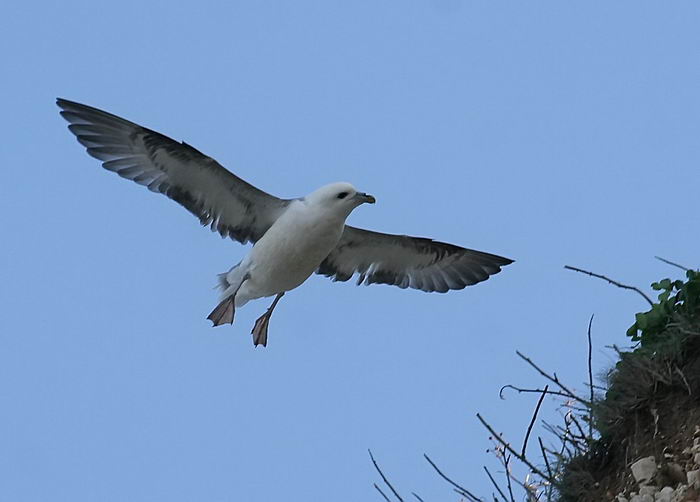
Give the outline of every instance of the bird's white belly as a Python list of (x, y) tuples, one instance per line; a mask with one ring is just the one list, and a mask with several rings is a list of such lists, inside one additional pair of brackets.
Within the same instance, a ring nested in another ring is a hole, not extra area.
[(317, 268), (337, 244), (343, 232), (344, 221), (328, 220), (307, 212), (300, 202), (298, 207), (290, 208), (290, 211), (278, 219), (275, 223), (255, 245), (248, 258), (249, 279), (243, 286), (241, 294), (251, 299), (268, 296), (294, 289), (303, 283)]

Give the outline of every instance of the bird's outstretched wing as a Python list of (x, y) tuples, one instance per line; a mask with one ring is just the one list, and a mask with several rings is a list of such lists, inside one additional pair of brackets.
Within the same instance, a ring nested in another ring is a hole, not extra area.
[(320, 266), (317, 273), (330, 277), (336, 281), (347, 281), (356, 273), (360, 274), (356, 284), (387, 284), (405, 288), (411, 288), (429, 292), (445, 292), (464, 288), (482, 281), (499, 272), (503, 266), (510, 264), (513, 260), (488, 253), (467, 249), (450, 244), (434, 241), (430, 239), (387, 234), (346, 226), (340, 242)]
[(159, 133), (98, 109), (59, 98), (56, 103), (61, 109), (61, 115), (70, 123), (68, 127), (86, 149), (88, 154), (102, 161), (103, 167), (137, 183), (148, 187), (151, 191), (162, 193), (180, 204), (200, 219), (201, 225), (210, 226), (212, 230), (243, 243), (259, 240), (290, 202), (265, 193), (229, 172), (216, 161), (183, 142), (177, 142)]

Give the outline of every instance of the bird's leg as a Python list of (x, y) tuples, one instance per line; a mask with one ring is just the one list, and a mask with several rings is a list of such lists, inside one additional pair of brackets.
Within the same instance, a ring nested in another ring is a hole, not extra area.
[(275, 298), (271, 305), (263, 315), (257, 319), (252, 331), (254, 345), (256, 346), (260, 344), (266, 347), (269, 321), (275, 306), (285, 293), (281, 291)]
[(236, 289), (233, 294), (221, 301), (209, 315), (207, 318), (213, 322), (213, 327), (227, 323), (233, 324), (235, 309), (235, 297), (248, 277), (246, 276)]

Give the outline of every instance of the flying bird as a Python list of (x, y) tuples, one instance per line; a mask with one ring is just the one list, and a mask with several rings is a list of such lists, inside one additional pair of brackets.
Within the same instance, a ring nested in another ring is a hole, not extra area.
[(254, 345), (266, 346), (270, 318), (276, 305), (285, 293), (298, 287), (315, 272), (338, 281), (348, 281), (353, 275), (358, 274), (357, 284), (386, 284), (432, 292), (456, 290), (484, 281), (513, 261), (507, 258), (429, 239), (381, 233), (349, 226), (345, 222), (350, 213), (361, 204), (375, 204), (375, 197), (359, 191), (350, 183), (340, 182), (324, 186), (304, 197), (293, 199), (281, 199), (262, 191), (233, 174), (216, 161), (191, 146), (99, 109), (59, 98), (60, 114), (70, 123), (68, 127), (91, 156), (101, 161), (104, 168), (170, 198), (198, 217), (202, 225), (236, 241), (254, 244), (247, 255), (227, 272), (219, 275), (220, 301), (208, 316), (215, 326), (233, 322), (236, 309), (257, 298), (275, 296), (268, 310), (255, 322), (252, 332)]

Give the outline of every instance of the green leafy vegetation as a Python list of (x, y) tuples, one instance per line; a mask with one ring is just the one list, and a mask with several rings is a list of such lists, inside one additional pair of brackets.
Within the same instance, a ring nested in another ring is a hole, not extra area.
[(668, 278), (662, 280), (651, 285), (654, 290), (661, 291), (658, 296), (658, 303), (654, 303), (649, 311), (636, 314), (636, 321), (627, 331), (627, 335), (631, 337), (632, 341), (639, 342), (642, 347), (649, 347), (658, 343), (666, 329), (676, 316), (682, 316), (686, 318), (693, 318), (697, 315), (700, 308), (700, 272), (688, 269), (686, 273), (687, 281), (680, 280), (672, 281)]
[[(604, 377), (605, 389), (592, 403), (591, 416), (596, 439), (589, 443), (589, 451), (568, 457), (559, 486), (557, 502), (587, 502), (607, 500), (619, 493), (633, 491), (637, 486), (629, 471), (630, 461), (647, 456), (656, 456), (662, 463), (662, 472), (671, 455), (678, 457), (683, 448), (693, 444), (695, 427), (700, 421), (700, 409), (696, 396), (700, 394), (700, 271), (686, 269), (685, 280), (664, 279), (651, 285), (658, 294), (658, 299), (648, 311), (636, 314), (634, 323), (626, 333), (638, 345), (634, 350), (625, 351), (615, 348), (619, 359)], [(672, 483), (661, 476), (656, 483)]]

